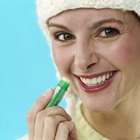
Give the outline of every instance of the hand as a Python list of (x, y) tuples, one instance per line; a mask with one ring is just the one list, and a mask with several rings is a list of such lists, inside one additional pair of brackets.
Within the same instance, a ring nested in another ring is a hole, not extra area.
[(48, 108), (46, 108), (47, 105), (51, 99), (53, 95), (53, 90), (51, 89), (50, 88), (47, 92), (38, 99), (27, 114), (27, 124), (29, 140), (76, 140), (77, 138), (75, 125), (71, 120), (71, 118), (66, 112), (63, 108), (57, 106)]

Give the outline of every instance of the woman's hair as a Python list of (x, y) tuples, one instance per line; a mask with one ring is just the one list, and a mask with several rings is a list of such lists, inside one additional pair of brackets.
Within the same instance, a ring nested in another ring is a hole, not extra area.
[[(47, 25), (48, 20), (53, 17), (61, 13), (62, 12), (73, 9), (84, 8), (90, 8), (101, 9), (106, 8), (117, 9), (121, 9), (125, 11), (131, 11), (140, 21), (140, 0), (37, 0), (37, 13), (40, 26), (43, 32), (47, 38), (50, 46), (51, 46), (51, 43)], [(66, 94), (67, 109), (68, 113), (72, 116), (74, 116), (75, 110), (75, 104), (76, 104), (78, 99), (77, 97), (70, 88), (69, 89)], [(61, 79), (61, 75), (57, 69), (57, 67), (55, 66), (58, 80), (59, 79)]]
[(132, 13), (140, 22), (140, 14), (139, 16), (136, 12), (132, 11)]

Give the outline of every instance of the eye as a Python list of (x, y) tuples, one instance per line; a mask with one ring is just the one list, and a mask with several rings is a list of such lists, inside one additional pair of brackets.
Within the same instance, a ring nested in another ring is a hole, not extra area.
[(55, 39), (56, 39), (60, 41), (64, 41), (62, 42), (69, 40), (74, 39), (74, 36), (69, 33), (63, 32), (58, 32), (57, 34), (56, 32)]
[(108, 28), (104, 28), (100, 30), (98, 34), (100, 37), (107, 38), (115, 36), (120, 34), (120, 31), (118, 29), (110, 27), (106, 27)]

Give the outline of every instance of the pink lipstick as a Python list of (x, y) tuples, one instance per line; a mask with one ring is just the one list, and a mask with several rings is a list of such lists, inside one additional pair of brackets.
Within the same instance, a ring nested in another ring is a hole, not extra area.
[(76, 76), (79, 84), (82, 90), (87, 93), (95, 93), (100, 91), (108, 87), (112, 82), (117, 72), (118, 71), (109, 71), (107, 72), (103, 72), (98, 74), (90, 75), (80, 75)]

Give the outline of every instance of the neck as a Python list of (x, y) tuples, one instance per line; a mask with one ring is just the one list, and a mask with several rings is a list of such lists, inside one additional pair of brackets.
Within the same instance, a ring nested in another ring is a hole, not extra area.
[(140, 92), (135, 92), (130, 95), (129, 95), (122, 101), (112, 110), (108, 112), (104, 113), (98, 113), (90, 112), (83, 107), (83, 112), (85, 116), (85, 117), (91, 126), (103, 135), (113, 140), (135, 140), (139, 138), (140, 136), (140, 131), (139, 133), (140, 127), (140, 114), (139, 110), (140, 106)]

